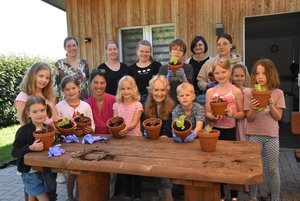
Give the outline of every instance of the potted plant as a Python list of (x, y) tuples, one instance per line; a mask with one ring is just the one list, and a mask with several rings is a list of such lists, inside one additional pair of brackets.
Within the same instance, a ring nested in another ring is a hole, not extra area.
[(143, 127), (147, 132), (149, 140), (150, 139), (158, 139), (160, 135), (160, 131), (162, 124), (162, 123), (161, 119), (157, 118), (149, 118), (143, 121)]
[(185, 115), (181, 115), (181, 116), (173, 120), (172, 125), (172, 131), (183, 141), (190, 133), (192, 129), (192, 124), (190, 120), (186, 119), (186, 117)]
[(55, 126), (59, 133), (65, 136), (72, 134), (74, 131), (75, 126), (76, 126), (74, 122), (73, 122), (68, 118), (64, 117), (66, 118), (61, 119), (54, 123)]
[(75, 130), (81, 130), (81, 132), (79, 131), (75, 132), (77, 136), (80, 136), (78, 137), (88, 133), (85, 133), (85, 129), (87, 126), (91, 126), (91, 119), (89, 117), (85, 116), (84, 115), (84, 114), (77, 112), (77, 116), (75, 117), (74, 118), (75, 123), (77, 124)]
[(121, 135), (120, 136), (119, 132), (124, 129), (125, 129), (125, 122), (123, 118), (118, 116), (117, 117), (113, 117), (109, 119), (108, 120), (106, 124), (110, 131), (113, 136), (113, 137), (118, 138), (125, 137)]
[(218, 130), (212, 129), (212, 127), (209, 123), (208, 125), (206, 125), (204, 129), (200, 130), (197, 134), (200, 142), (201, 148), (202, 151), (207, 152), (212, 152), (216, 151), (216, 147), (218, 139), (218, 138), (220, 135), (220, 131)]
[(261, 108), (266, 108), (269, 102), (269, 100), (271, 96), (271, 91), (266, 89), (266, 87), (259, 85), (261, 84), (256, 84), (255, 83), (254, 88), (252, 91), (252, 95), (253, 99), (256, 99), (258, 101), (259, 105), (258, 107)]
[(214, 116), (218, 116), (217, 115), (221, 116), (225, 116), (225, 111), (227, 108), (228, 102), (224, 100), (221, 96), (215, 96), (210, 103), (211, 109)]
[(55, 133), (54, 129), (50, 126), (48, 125), (44, 125), (44, 127), (40, 130), (35, 131), (34, 130), (33, 135), (37, 141), (37, 139), (40, 139), (41, 142), (43, 142), (43, 151), (48, 150), (53, 144)]
[(169, 69), (172, 70), (174, 75), (176, 74), (177, 70), (181, 68), (183, 66), (183, 62), (182, 62), (177, 59), (179, 58), (175, 56), (171, 56), (169, 61), (168, 64)]

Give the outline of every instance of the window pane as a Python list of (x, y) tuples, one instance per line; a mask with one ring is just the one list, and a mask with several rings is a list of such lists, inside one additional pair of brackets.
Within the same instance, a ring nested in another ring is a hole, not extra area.
[(164, 64), (168, 62), (170, 56), (169, 55), (169, 45), (174, 39), (174, 26), (165, 26), (163, 27), (152, 27), (152, 39), (153, 51), (153, 55), (154, 59)]
[(122, 61), (128, 65), (130, 65), (136, 62), (136, 46), (139, 41), (143, 39), (143, 29), (141, 28), (134, 28), (136, 29), (131, 29), (121, 30), (122, 46)]

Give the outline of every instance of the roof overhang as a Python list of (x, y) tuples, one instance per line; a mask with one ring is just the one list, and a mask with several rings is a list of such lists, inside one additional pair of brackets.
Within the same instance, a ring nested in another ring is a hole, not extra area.
[(65, 0), (41, 0), (55, 7), (64, 11), (66, 11)]

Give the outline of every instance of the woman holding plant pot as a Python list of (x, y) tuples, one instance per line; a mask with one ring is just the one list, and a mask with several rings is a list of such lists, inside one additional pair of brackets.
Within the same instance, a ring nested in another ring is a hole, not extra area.
[[(153, 117), (158, 118), (162, 120), (162, 126), (160, 132), (160, 137), (172, 137), (172, 132), (171, 128), (172, 120), (171, 112), (172, 112), (174, 106), (174, 102), (169, 94), (170, 87), (169, 82), (163, 75), (156, 75), (149, 81), (148, 92), (148, 96), (144, 108), (144, 113), (142, 117), (142, 120)], [(169, 179), (163, 178), (158, 181), (158, 190), (160, 195), (164, 201), (173, 201), (172, 193), (171, 188), (172, 190), (172, 184)]]
[(110, 133), (107, 126), (106, 125), (107, 120), (113, 116), (113, 105), (116, 101), (114, 96), (105, 92), (107, 84), (106, 82), (105, 75), (105, 71), (102, 69), (95, 69), (91, 72), (90, 77), (90, 85), (92, 94), (93, 95), (86, 100), (86, 101), (91, 107), (95, 124), (95, 133), (98, 134), (108, 134)]

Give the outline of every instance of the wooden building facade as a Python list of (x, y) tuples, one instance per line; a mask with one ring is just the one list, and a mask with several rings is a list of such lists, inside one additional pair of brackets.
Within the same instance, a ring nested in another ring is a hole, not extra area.
[[(75, 36), (79, 41), (81, 57), (87, 59), (91, 68), (94, 68), (105, 60), (104, 44), (106, 40), (110, 39), (119, 40), (119, 29), (129, 27), (165, 24), (173, 24), (175, 29), (175, 38), (181, 38), (186, 42), (188, 47), (195, 35), (203, 35), (206, 39), (209, 45), (209, 55), (216, 55), (216, 24), (222, 24), (225, 32), (229, 33), (233, 38), (234, 43), (237, 47), (237, 53), (243, 55), (244, 47), (244, 16), (253, 16), (300, 11), (300, 0), (65, 0), (68, 29), (68, 33)], [(91, 42), (85, 42), (84, 38), (90, 38)], [(190, 56), (189, 48), (186, 56)]]

